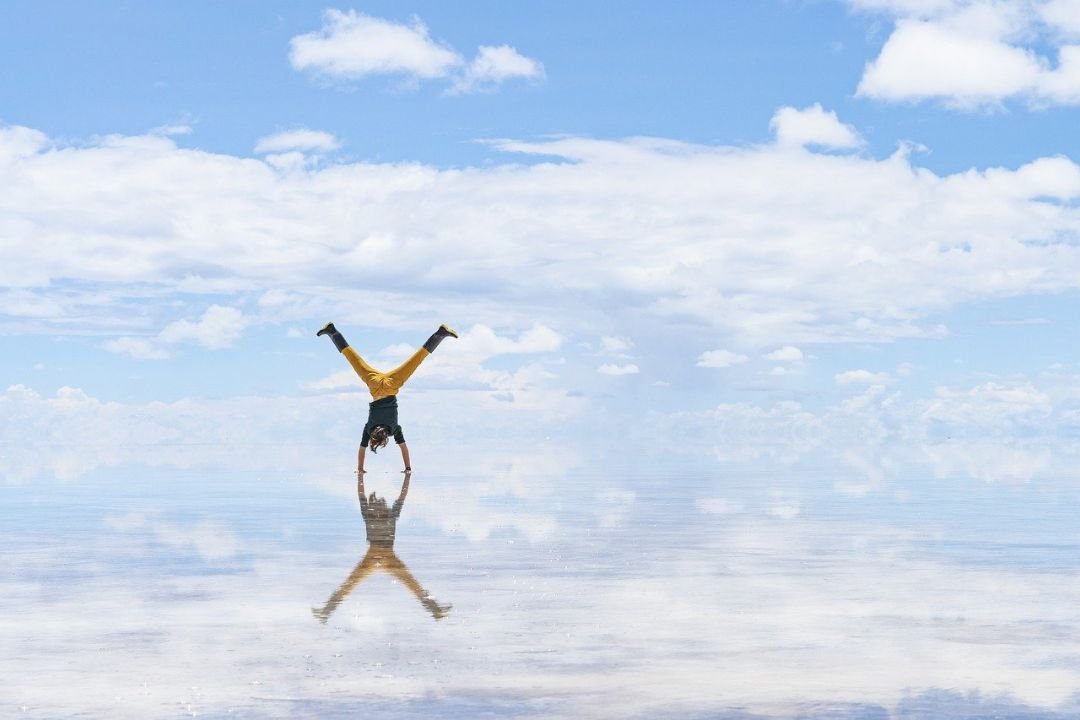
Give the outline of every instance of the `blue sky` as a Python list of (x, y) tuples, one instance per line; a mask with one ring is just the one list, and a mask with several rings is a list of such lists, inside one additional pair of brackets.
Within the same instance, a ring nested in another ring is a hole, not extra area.
[(6, 3), (3, 29), (4, 123), (31, 125), (56, 138), (77, 139), (112, 133), (137, 134), (168, 123), (191, 123), (194, 131), (181, 144), (219, 152), (248, 154), (255, 139), (287, 127), (308, 126), (327, 130), (341, 139), (345, 156), (367, 160), (410, 160), (449, 165), (497, 160), (472, 142), (480, 138), (568, 134), (610, 138), (650, 135), (701, 143), (740, 144), (768, 141), (768, 121), (778, 107), (822, 103), (862, 130), (873, 153), (889, 153), (902, 139), (921, 143), (932, 149), (919, 163), (940, 170), (1019, 164), (1043, 154), (1076, 154), (1069, 107), (954, 113), (931, 104), (881, 103), (853, 96), (864, 67), (889, 37), (890, 15), (855, 10), (841, 2), (679, 3), (666, 8), (643, 2), (624, 3), (616, 13), (601, 3), (512, 7), (490, 2), (451, 7), (441, 3), (369, 3), (356, 10), (397, 23), (419, 16), (435, 39), (469, 54), (479, 45), (508, 44), (542, 60), (547, 73), (543, 84), (505, 87), (499, 94), (447, 99), (438, 82), (395, 93), (401, 78), (371, 77), (330, 90), (289, 66), (288, 40), (319, 27), (324, 3), (76, 4)]
[[(592, 427), (677, 427), (681, 412), (705, 419), (723, 403), (740, 403), (768, 414), (791, 402), (820, 418), (858, 393), (878, 393), (923, 418), (936, 393), (969, 393), (1006, 406), (1047, 438), (1064, 438), (1072, 400), (1058, 396), (1042, 408), (1049, 384), (1074, 372), (1071, 319), (1077, 281), (1075, 92), (1067, 59), (1075, 20), (1060, 2), (1001, 4), (854, 0), (843, 2), (625, 4), (615, 14), (602, 5), (382, 4), (334, 8), (305, 3), (6, 5), (0, 26), (1, 103), (11, 194), (7, 204), (3, 375), (47, 403), (64, 386), (141, 413), (150, 403), (273, 397), (283, 404), (326, 392), (362, 393), (314, 329), (332, 317), (364, 352), (383, 364), (397, 362), (442, 319), (461, 327), (465, 340), (435, 357), (414, 387), (442, 400), (421, 410), (431, 423), (546, 429), (578, 437)], [(605, 452), (622, 453), (625, 434), (604, 432)], [(704, 440), (694, 461), (709, 462), (715, 440)], [(1012, 391), (1035, 398), (1033, 406), (1014, 406)]]

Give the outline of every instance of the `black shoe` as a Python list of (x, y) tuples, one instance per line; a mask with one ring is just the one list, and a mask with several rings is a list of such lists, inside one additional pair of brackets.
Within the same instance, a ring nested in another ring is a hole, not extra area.
[(317, 332), (317, 336), (325, 335), (329, 337), (338, 351), (341, 352), (348, 347), (348, 343), (340, 333), (336, 329), (332, 322), (327, 324)]
[(443, 324), (430, 336), (423, 346), (429, 353), (433, 353), (444, 338), (448, 337), (458, 338), (457, 333), (446, 325)]

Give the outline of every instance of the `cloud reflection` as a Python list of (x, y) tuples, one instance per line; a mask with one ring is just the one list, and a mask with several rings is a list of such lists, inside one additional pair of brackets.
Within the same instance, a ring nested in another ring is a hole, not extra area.
[[(838, 504), (827, 476), (814, 488), (793, 474), (675, 476), (650, 468), (637, 485), (624, 473), (586, 469), (566, 476), (506, 468), (469, 477), (424, 474), (415, 487), (397, 475), (384, 500), (370, 497), (378, 476), (355, 485), (367, 531), (367, 549), (359, 564), (353, 501), (301, 482), (252, 492), (247, 480), (210, 482), (184, 495), (159, 472), (124, 496), (73, 483), (50, 513), (33, 487), (10, 488), (0, 511), (0, 648), (0, 672), (26, 717), (164, 717), (181, 711), (213, 717), (476, 717), (480, 716), (792, 718), (842, 720), (989, 717), (1057, 720), (1074, 716), (1080, 619), (1073, 506), (1059, 512), (1031, 486), (977, 486), (988, 498), (1007, 490), (1017, 502), (978, 503), (973, 492), (930, 495), (916, 484), (904, 504), (847, 496)], [(216, 528), (234, 539), (237, 553), (225, 563), (212, 542), (199, 549), (199, 528)], [(556, 530), (539, 537), (502, 519), (557, 517)], [(454, 599), (453, 613), (436, 624), (425, 586)], [(380, 570), (407, 587), (415, 600), (390, 583), (368, 582)], [(71, 521), (74, 512), (103, 516), (81, 527)], [(423, 586), (393, 552), (401, 548)], [(396, 533), (408, 497), (404, 539)], [(340, 481), (338, 491), (354, 492), (352, 479)]]

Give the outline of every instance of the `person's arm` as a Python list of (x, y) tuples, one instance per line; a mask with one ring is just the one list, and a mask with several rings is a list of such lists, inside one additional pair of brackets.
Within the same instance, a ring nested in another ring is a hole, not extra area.
[(369, 505), (368, 507), (368, 499), (366, 495), (363, 477), (363, 471), (359, 471), (357, 474), (357, 492), (362, 516), (366, 519), (368, 516)]
[(366, 449), (367, 449), (366, 445), (361, 445), (358, 450), (357, 473), (358, 477), (360, 477), (360, 481), (362, 484), (362, 476), (365, 472), (364, 467), (365, 463)]
[(401, 451), (404, 467), (404, 471), (406, 474), (406, 486), (408, 481), (408, 475), (411, 471), (410, 457), (407, 445), (404, 441), (398, 444), (398, 446)]

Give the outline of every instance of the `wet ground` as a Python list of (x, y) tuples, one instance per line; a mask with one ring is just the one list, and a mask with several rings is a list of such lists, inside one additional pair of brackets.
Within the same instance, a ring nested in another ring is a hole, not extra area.
[(1055, 718), (1080, 717), (1080, 537), (1074, 517), (1079, 498), (1071, 483), (990, 484), (970, 479), (912, 478), (867, 492), (839, 489), (826, 471), (674, 472), (632, 466), (556, 473), (508, 468), (479, 477), (418, 470), (403, 488), (403, 476), (384, 469), (366, 475), (364, 508), (358, 500), (355, 476), (305, 478), (294, 473), (192, 472), (163, 469), (98, 473), (78, 481), (1, 484), (0, 709), (4, 717), (378, 717)]

